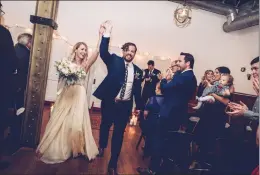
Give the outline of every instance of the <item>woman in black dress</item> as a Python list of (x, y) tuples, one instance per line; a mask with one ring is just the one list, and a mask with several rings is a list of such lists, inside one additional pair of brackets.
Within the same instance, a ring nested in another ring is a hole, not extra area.
[[(230, 102), (230, 98), (221, 97), (215, 94), (210, 94), (216, 99), (215, 102), (209, 101), (209, 102), (204, 104), (204, 105), (201, 109), (198, 114), (200, 118), (200, 120), (196, 128), (195, 133), (195, 139), (200, 151), (197, 158), (200, 163), (207, 163), (205, 164), (207, 168), (211, 168), (211, 165), (206, 162), (210, 162), (210, 153), (213, 153), (214, 151), (216, 140), (219, 137), (224, 133), (225, 129), (225, 125), (228, 117), (226, 113), (225, 114), (226, 105)], [(215, 81), (218, 81), (223, 73), (226, 74), (230, 74), (230, 72), (229, 68), (225, 67), (220, 67), (216, 68), (214, 73), (215, 79)], [(230, 94), (234, 93), (234, 88), (232, 85), (230, 88)]]

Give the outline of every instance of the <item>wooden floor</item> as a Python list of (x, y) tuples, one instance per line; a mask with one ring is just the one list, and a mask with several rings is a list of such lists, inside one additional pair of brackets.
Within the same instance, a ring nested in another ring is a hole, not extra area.
[[(63, 174), (105, 174), (107, 170), (107, 166), (110, 156), (110, 140), (108, 147), (103, 158), (97, 158), (92, 162), (90, 163), (86, 160), (82, 158), (70, 159), (63, 163), (59, 164), (49, 165), (39, 161), (35, 158), (35, 154), (33, 149), (26, 148), (22, 148), (11, 157), (5, 157), (5, 159), (11, 162), (10, 167), (4, 171), (0, 172), (0, 174)], [(142, 160), (142, 151), (140, 147), (138, 151), (135, 149), (138, 139), (140, 135), (140, 130), (138, 126), (134, 127), (127, 126), (124, 137), (124, 141), (121, 152), (118, 164), (118, 170), (119, 174), (137, 174), (136, 169), (139, 166), (147, 166), (149, 160)], [(42, 132), (43, 133), (49, 118), (49, 114), (50, 110), (47, 106), (44, 110)], [(98, 144), (99, 128), (93, 129), (93, 134), (96, 141)], [(91, 114), (93, 118), (94, 117), (98, 117), (99, 113)], [(110, 135), (109, 139), (111, 140), (111, 135), (112, 131), (110, 131)]]

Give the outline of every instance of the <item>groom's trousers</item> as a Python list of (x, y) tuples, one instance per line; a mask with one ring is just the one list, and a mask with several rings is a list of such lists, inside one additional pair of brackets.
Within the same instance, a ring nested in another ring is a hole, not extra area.
[(99, 144), (100, 148), (105, 148), (107, 147), (108, 141), (109, 131), (113, 123), (114, 125), (112, 138), (111, 149), (111, 156), (109, 164), (110, 169), (111, 168), (117, 168), (117, 163), (119, 155), (121, 150), (124, 134), (125, 129), (128, 121), (129, 121), (129, 116), (131, 115), (132, 107), (132, 101), (124, 101), (106, 100), (102, 100), (101, 105), (101, 112), (102, 118), (100, 128), (100, 133)]

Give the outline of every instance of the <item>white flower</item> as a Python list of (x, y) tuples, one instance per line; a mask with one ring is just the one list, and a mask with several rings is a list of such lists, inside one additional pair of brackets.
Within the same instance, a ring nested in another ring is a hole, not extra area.
[(66, 69), (64, 68), (60, 71), (62, 72), (66, 75), (70, 72)]
[(60, 64), (58, 67), (58, 70), (61, 70), (63, 68)]
[(57, 61), (55, 62), (55, 66), (58, 72), (62, 78), (66, 79), (66, 85), (72, 85), (74, 84), (81, 79), (86, 77), (86, 73), (84, 69), (80, 67), (78, 67), (75, 63), (74, 65), (71, 61), (65, 60), (60, 60), (62, 61)]

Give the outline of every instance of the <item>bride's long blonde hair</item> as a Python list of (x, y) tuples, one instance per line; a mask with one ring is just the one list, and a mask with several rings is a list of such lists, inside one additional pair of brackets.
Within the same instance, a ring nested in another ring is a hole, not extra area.
[(84, 42), (77, 42), (73, 47), (72, 51), (69, 57), (69, 60), (73, 62), (75, 60), (76, 56), (76, 50), (82, 45), (84, 45), (86, 48), (86, 54), (85, 58), (81, 60), (81, 64), (82, 64), (87, 61), (88, 55), (88, 47), (86, 43)]

